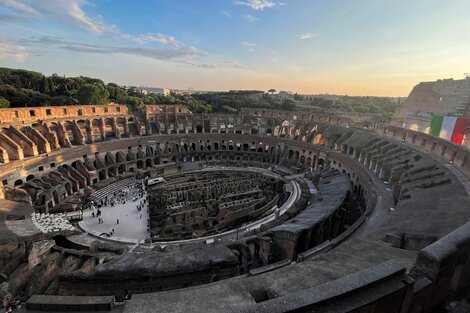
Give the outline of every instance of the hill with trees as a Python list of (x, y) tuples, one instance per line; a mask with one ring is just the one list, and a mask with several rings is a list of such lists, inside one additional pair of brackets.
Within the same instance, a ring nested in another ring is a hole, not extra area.
[(100, 105), (113, 102), (127, 105), (131, 111), (136, 111), (145, 104), (185, 104), (193, 113), (235, 113), (244, 107), (250, 107), (270, 109), (297, 110), (331, 114), (346, 114), (351, 113), (370, 114), (385, 119), (389, 119), (395, 110), (397, 103), (394, 99), (385, 97), (359, 97), (322, 95), (311, 97), (295, 94), (283, 97), (276, 93), (276, 89), (270, 89), (266, 92), (257, 90), (234, 90), (226, 92), (215, 92), (197, 93), (190, 95), (171, 94), (167, 96), (154, 93), (145, 94), (137, 88), (121, 86), (111, 82), (106, 84), (100, 79), (82, 76), (76, 77), (66, 77), (55, 74), (47, 76), (37, 72), (20, 69), (0, 68), (0, 108), (13, 107), (52, 106), (62, 106), (84, 104)]

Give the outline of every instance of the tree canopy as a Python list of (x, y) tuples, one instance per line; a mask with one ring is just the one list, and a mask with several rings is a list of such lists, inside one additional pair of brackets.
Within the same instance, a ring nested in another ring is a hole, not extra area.
[(10, 102), (6, 99), (2, 97), (0, 97), (0, 108), (8, 108), (10, 106)]
[(312, 97), (294, 94), (292, 98), (283, 100), (272, 94), (276, 93), (276, 89), (269, 89), (267, 93), (259, 90), (231, 90), (227, 92), (210, 92), (187, 95), (171, 94), (167, 96), (154, 93), (143, 93), (139, 88), (120, 86), (111, 82), (106, 84), (100, 79), (81, 76), (77, 77), (67, 77), (54, 74), (50, 76), (46, 76), (40, 73), (21, 69), (0, 68), (0, 107), (51, 106), (59, 106), (85, 104), (99, 105), (111, 102), (126, 104), (131, 112), (138, 111), (144, 104), (176, 104), (187, 105), (190, 110), (195, 113), (236, 113), (242, 108), (246, 107), (289, 110), (301, 110), (329, 114), (370, 114), (389, 119), (398, 104), (392, 98), (382, 97), (365, 97), (333, 96), (329, 95)]
[(103, 85), (98, 85), (86, 84), (81, 86), (77, 93), (77, 98), (81, 104), (96, 105), (108, 103), (108, 98), (110, 93), (108, 91)]

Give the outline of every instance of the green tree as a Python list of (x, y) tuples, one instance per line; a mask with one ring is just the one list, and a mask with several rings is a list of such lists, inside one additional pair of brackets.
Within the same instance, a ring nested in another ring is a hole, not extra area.
[(141, 98), (133, 96), (126, 96), (119, 98), (118, 101), (116, 101), (122, 104), (126, 104), (131, 112), (134, 112), (138, 110), (143, 106), (143, 102)]
[(49, 76), (48, 81), (48, 87), (49, 93), (51, 96), (55, 95), (55, 88), (54, 83), (51, 76), (50, 78)]
[(286, 110), (295, 110), (296, 105), (294, 101), (289, 99), (287, 99), (283, 101), (281, 105), (281, 109)]
[(0, 108), (8, 108), (10, 106), (10, 102), (6, 99), (2, 97), (0, 97)]
[(43, 75), (40, 84), (39, 91), (42, 93), (49, 94), (49, 84), (47, 78), (44, 76)]
[(104, 104), (108, 102), (109, 93), (103, 85), (98, 85), (84, 84), (77, 92), (77, 97), (81, 105), (82, 104), (86, 104), (93, 105)]

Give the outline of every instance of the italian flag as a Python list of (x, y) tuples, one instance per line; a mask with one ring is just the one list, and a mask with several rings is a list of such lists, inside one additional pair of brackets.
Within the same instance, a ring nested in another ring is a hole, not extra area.
[(461, 145), (465, 134), (466, 129), (469, 123), (468, 119), (449, 116), (444, 117), (442, 116), (433, 116), (429, 133), (431, 135), (445, 139), (457, 144)]

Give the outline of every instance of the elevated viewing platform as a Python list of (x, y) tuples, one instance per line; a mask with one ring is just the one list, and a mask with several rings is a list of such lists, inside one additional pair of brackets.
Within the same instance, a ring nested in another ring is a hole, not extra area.
[[(470, 170), (469, 152), (465, 148), (435, 137), (390, 125), (364, 129), (342, 117), (270, 110), (244, 109), (238, 114), (195, 114), (183, 106), (144, 107), (144, 114), (132, 114), (116, 105), (102, 106), (92, 115), (93, 106), (84, 107), (83, 115), (48, 116), (44, 108), (24, 108), (37, 112), (39, 118), (6, 123), (2, 133), (8, 140), (0, 141), (5, 156), (1, 164), (0, 229), (2, 234), (3, 267), (0, 273), (9, 294), (18, 294), (20, 290), (30, 290), (31, 300), (27, 310), (41, 310), (56, 305), (61, 297), (69, 297), (70, 306), (85, 305), (87, 297), (102, 297), (103, 307), (124, 312), (153, 312), (156, 308), (170, 311), (219, 312), (225, 308), (234, 312), (306, 311), (322, 307), (322, 302), (337, 311), (347, 302), (348, 309), (401, 307), (403, 312), (426, 312), (446, 301), (449, 293), (460, 292), (468, 279), (467, 272), (470, 210), (469, 184)], [(434, 254), (435, 247), (441, 247), (446, 253)], [(105, 297), (114, 297), (117, 305)], [(59, 112), (66, 107), (53, 107)]]

